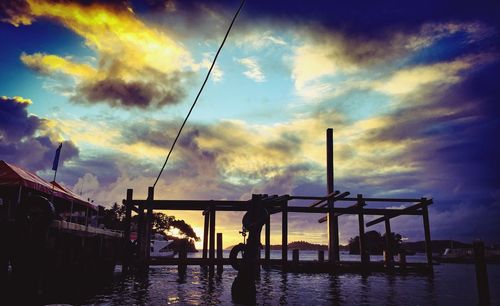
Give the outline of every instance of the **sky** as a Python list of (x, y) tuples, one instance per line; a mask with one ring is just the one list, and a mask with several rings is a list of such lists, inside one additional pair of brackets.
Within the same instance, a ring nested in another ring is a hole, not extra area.
[[(435, 201), (430, 207), (431, 238), (470, 241), (480, 238), (489, 243), (500, 243), (500, 147), (498, 140), (500, 125), (500, 76), (499, 37), (500, 5), (495, 1), (385, 1), (348, 3), (328, 1), (247, 1), (233, 28), (205, 88), (154, 191), (157, 199), (211, 199), (246, 200), (257, 194), (326, 195), (326, 128), (334, 128), (335, 189), (369, 197), (429, 197)], [(106, 207), (125, 198), (127, 188), (134, 188), (134, 197), (145, 198), (148, 186), (152, 186), (177, 132), (196, 95), (240, 1), (174, 1), (18, 0), (0, 2), (0, 158), (51, 180), (53, 156), (60, 141), (63, 145), (57, 181)], [(326, 224), (317, 224), (321, 215), (289, 214), (289, 241), (327, 242)], [(240, 243), (241, 213), (218, 213), (216, 231), (224, 233), (224, 245)], [(422, 218), (411, 216), (393, 219), (391, 228), (411, 241), (423, 240)], [(341, 216), (340, 235), (341, 244), (357, 235), (357, 216)], [(204, 225), (201, 212), (165, 212), (189, 222), (200, 236)], [(271, 216), (271, 243), (280, 244), (281, 216)]]

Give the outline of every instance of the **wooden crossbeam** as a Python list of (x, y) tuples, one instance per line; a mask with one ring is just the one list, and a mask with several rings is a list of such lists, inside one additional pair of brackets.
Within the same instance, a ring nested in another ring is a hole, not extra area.
[[(288, 212), (299, 213), (329, 213), (329, 207), (314, 207), (292, 206), (288, 206)], [(395, 209), (373, 208), (364, 208), (362, 212), (366, 215), (379, 215), (383, 216), (397, 214), (401, 212), (401, 209)], [(333, 210), (334, 213), (347, 214), (358, 214), (359, 212), (357, 207), (334, 207)], [(423, 213), (420, 211), (409, 211), (404, 213), (406, 215), (420, 215)]]
[[(381, 203), (379, 202), (392, 203), (418, 203), (422, 201), (422, 199), (406, 198), (364, 198), (362, 199), (366, 201), (364, 202), (376, 202)], [(345, 202), (356, 202), (359, 200), (356, 198), (347, 197), (340, 200), (338, 201)]]
[[(345, 192), (333, 198), (333, 202), (335, 202), (341, 200), (351, 194), (349, 193), (351, 192)], [(319, 207), (327, 207), (328, 205), (328, 203), (324, 203), (326, 204), (323, 204)]]
[[(325, 216), (323, 217), (319, 219), (318, 218), (318, 223), (323, 223), (327, 221), (327, 216)], [(359, 208), (359, 204), (356, 204), (352, 205), (346, 208)], [(335, 217), (337, 217), (343, 215), (343, 213), (335, 213)], [(363, 204), (362, 207), (367, 205), (365, 204)]]
[(328, 200), (332, 199), (332, 198), (340, 193), (340, 191), (335, 191), (325, 196), (327, 197), (322, 198), (319, 200), (309, 205), (309, 207), (314, 207), (319, 205), (323, 203)]
[[(388, 214), (385, 214), (384, 217), (381, 217), (366, 223), (366, 226), (369, 227), (382, 222), (385, 222), (386, 219), (390, 219), (401, 215), (409, 215), (409, 214), (418, 210), (433, 203), (432, 199), (427, 200), (423, 200), (421, 199), (419, 204), (417, 204), (401, 209), (396, 210), (396, 212), (392, 212)], [(420, 215), (423, 212), (419, 212)]]

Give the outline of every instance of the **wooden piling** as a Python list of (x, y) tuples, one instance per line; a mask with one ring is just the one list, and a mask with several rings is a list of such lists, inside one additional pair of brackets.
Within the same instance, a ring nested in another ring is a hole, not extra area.
[(283, 265), (286, 265), (287, 261), (288, 241), (288, 205), (287, 201), (284, 201), (282, 205), (282, 261)]
[(406, 257), (406, 253), (404, 249), (399, 251), (399, 266), (401, 269), (405, 269), (407, 265)]
[(386, 267), (391, 268), (393, 265), (393, 257), (391, 245), (391, 236), (392, 236), (391, 232), (390, 219), (386, 217), (385, 222), (385, 232), (386, 230), (385, 237), (385, 245), (386, 247), (385, 252), (385, 256), (384, 260), (385, 260)]
[(267, 218), (265, 226), (265, 260), (268, 261), (270, 260), (270, 214)]
[(318, 261), (320, 262), (324, 262), (324, 251), (322, 250), (318, 250)]
[[(334, 202), (331, 198), (328, 201), (328, 207), (329, 209), (327, 217), (328, 221), (328, 247), (329, 263), (335, 263), (339, 261), (339, 243), (338, 245), (339, 237), (338, 218), (334, 212)], [(326, 136), (327, 148), (326, 154), (327, 156), (327, 194), (330, 194), (334, 192), (334, 168), (333, 133), (333, 129), (329, 128), (328, 127)]]
[(152, 231), (153, 231), (152, 227), (153, 211), (152, 206), (153, 208), (154, 194), (154, 187), (148, 187), (148, 195), (147, 199), (148, 199), (146, 210), (145, 234), (146, 247), (145, 252), (145, 257), (146, 261), (149, 261), (150, 255), (151, 241)]
[(206, 259), (208, 255), (208, 247), (209, 227), (209, 221), (210, 211), (211, 210), (207, 209), (203, 212), (204, 216), (204, 224), (203, 239), (203, 243), (202, 258)]
[(362, 264), (365, 265), (369, 262), (369, 260), (367, 252), (365, 248), (365, 234), (364, 221), (363, 206), (365, 205), (362, 194), (358, 194), (357, 199), (358, 203), (357, 203), (359, 211), (358, 216), (359, 237), (359, 241), (360, 259)]
[(485, 258), (485, 251), (484, 242), (477, 240), (473, 242), (473, 246), (475, 261), (476, 279), (478, 294), (478, 304), (482, 306), (485, 305), (490, 305), (490, 297), (488, 277), (487, 272), (487, 268)]
[[(430, 226), (428, 212), (428, 208), (425, 204), (422, 208), (422, 214), (424, 229), (425, 242), (425, 246), (427, 261), (428, 265), (431, 270), (433, 269), (432, 260), (431, 238), (430, 233)], [(426, 202), (427, 200), (426, 198), (422, 198), (422, 203)]]
[(188, 247), (187, 240), (183, 239), (180, 242), (179, 256), (178, 269), (178, 273), (181, 278), (186, 275), (187, 265), (187, 253)]
[(125, 249), (124, 260), (124, 269), (126, 272), (129, 268), (132, 249), (131, 248), (130, 236), (131, 218), (133, 193), (133, 189), (127, 189), (125, 205), (124, 231), (124, 244)]
[(216, 212), (215, 210), (212, 206), (210, 209), (210, 216), (209, 229), (210, 227), (209, 236), (209, 256), (211, 264), (212, 266), (215, 258), (215, 228)]
[(145, 254), (144, 248), (146, 247), (144, 238), (145, 224), (144, 207), (142, 203), (138, 204), (137, 231), (137, 238), (138, 256), (139, 262), (143, 263), (145, 259), (144, 256), (144, 252)]
[(217, 233), (217, 273), (220, 274), (222, 273), (223, 269), (223, 263), (222, 265), (223, 257), (223, 234), (221, 233)]
[(295, 265), (297, 265), (299, 262), (299, 249), (293, 249), (292, 252), (292, 260)]

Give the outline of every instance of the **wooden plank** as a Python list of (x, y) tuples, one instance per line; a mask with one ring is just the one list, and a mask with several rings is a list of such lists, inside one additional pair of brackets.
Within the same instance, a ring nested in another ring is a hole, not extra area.
[[(427, 206), (432, 204), (432, 199), (428, 200), (423, 201), (421, 199), (421, 203), (410, 206), (403, 209), (399, 209), (398, 212), (389, 213), (383, 217), (373, 220), (367, 223), (366, 226), (368, 227), (372, 226), (381, 222), (384, 222), (386, 218), (392, 218), (396, 217), (400, 215), (411, 215), (411, 212), (413, 212), (419, 209)], [(422, 214), (422, 212), (419, 213)]]

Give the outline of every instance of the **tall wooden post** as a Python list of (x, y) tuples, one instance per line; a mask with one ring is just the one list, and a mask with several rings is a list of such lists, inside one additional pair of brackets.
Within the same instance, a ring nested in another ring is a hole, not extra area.
[(216, 211), (214, 207), (212, 207), (214, 206), (210, 207), (210, 220), (209, 225), (210, 229), (209, 236), (210, 236), (209, 241), (209, 256), (211, 264), (212, 266), (215, 258), (215, 229)]
[(132, 252), (131, 247), (130, 236), (131, 218), (133, 193), (133, 189), (127, 189), (126, 199), (125, 203), (124, 234), (124, 252), (125, 250), (124, 259), (124, 271), (128, 271), (129, 267), (131, 254)]
[(210, 209), (207, 208), (203, 213), (204, 217), (204, 222), (203, 241), (203, 245), (202, 258), (205, 259), (207, 258), (208, 252), (208, 247), (209, 227), (209, 223)]
[(149, 262), (150, 254), (151, 243), (152, 229), (153, 208), (154, 194), (154, 187), (149, 187), (148, 190), (148, 195), (146, 219), (145, 227), (146, 247), (147, 245), (145, 252), (145, 257)]
[(473, 246), (475, 260), (476, 280), (478, 292), (479, 305), (490, 305), (490, 297), (488, 277), (487, 272), (487, 268), (485, 258), (485, 252), (484, 243), (481, 241), (474, 241)]
[(144, 207), (143, 205), (139, 203), (138, 206), (138, 218), (137, 233), (137, 237), (138, 255), (140, 264), (144, 263), (145, 258), (144, 257), (145, 252), (144, 249), (146, 247), (146, 243), (144, 234), (145, 230), (145, 220)]
[[(335, 263), (339, 261), (339, 237), (338, 218), (334, 212), (334, 202), (331, 198), (328, 201), (328, 206), (329, 210), (327, 215), (328, 223), (328, 254), (330, 263)], [(333, 142), (333, 129), (329, 128), (328, 127), (326, 136), (327, 148), (326, 152), (327, 158), (327, 194), (330, 194), (334, 192), (334, 167), (333, 163), (334, 159)]]
[(284, 201), (282, 205), (282, 261), (283, 265), (286, 265), (287, 261), (288, 241), (288, 202)]
[(364, 265), (368, 263), (367, 250), (366, 252), (365, 245), (365, 238), (364, 217), (363, 208), (365, 204), (361, 193), (357, 195), (358, 215), (359, 237), (359, 246), (361, 263)]
[(385, 221), (385, 232), (386, 230), (385, 237), (386, 251), (385, 258), (385, 262), (387, 267), (392, 267), (393, 265), (393, 257), (391, 245), (391, 238), (392, 234), (391, 233), (390, 218), (386, 218)]
[(267, 218), (265, 226), (265, 259), (268, 263), (270, 259), (270, 214)]
[[(431, 235), (430, 237), (430, 226), (428, 212), (428, 208), (425, 204), (422, 208), (422, 213), (424, 229), (425, 243), (425, 247), (427, 259), (427, 262), (430, 269), (433, 269), (432, 260)], [(422, 198), (422, 202), (426, 202), (427, 200), (426, 198)]]
[(223, 269), (223, 234), (221, 233), (217, 233), (217, 273), (222, 273)]

